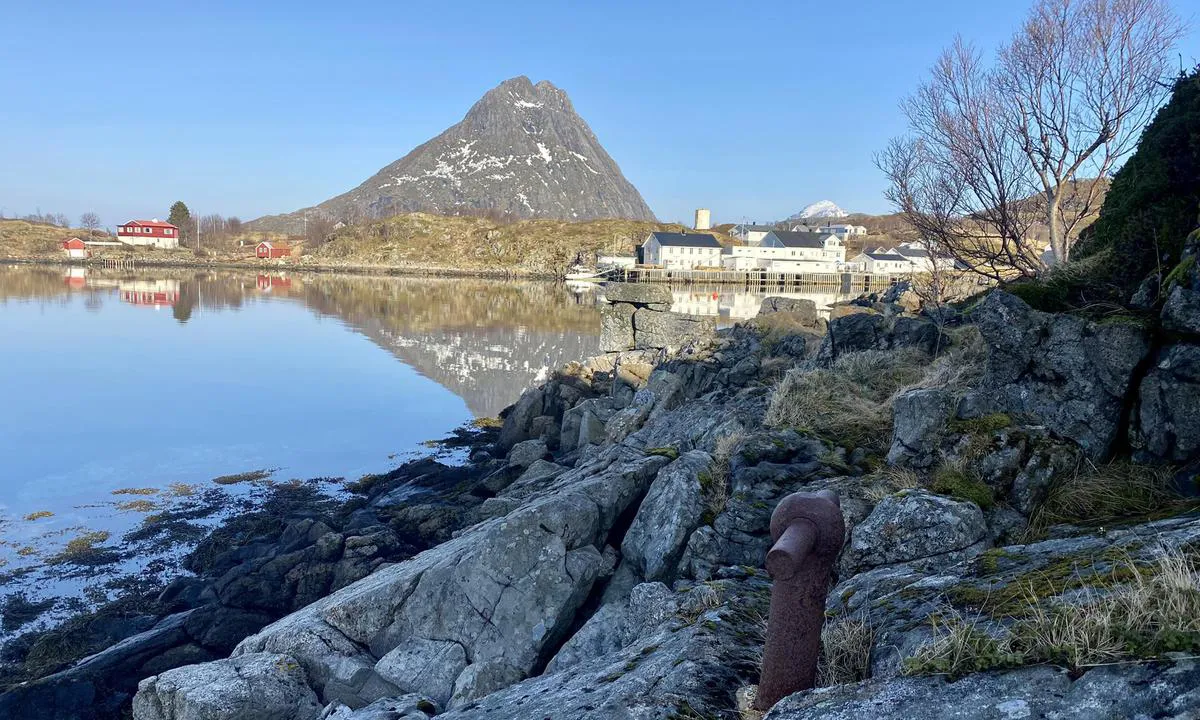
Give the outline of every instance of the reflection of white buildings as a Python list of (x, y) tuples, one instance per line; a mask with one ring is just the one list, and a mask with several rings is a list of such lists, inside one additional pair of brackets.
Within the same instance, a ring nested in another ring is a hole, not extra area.
[(719, 302), (720, 292), (711, 290), (705, 291), (673, 290), (672, 311), (678, 313), (707, 316), (714, 316), (719, 315), (720, 306)]
[(765, 297), (780, 297), (812, 300), (815, 304), (820, 315), (827, 317), (831, 305), (838, 301), (848, 299), (846, 295), (837, 293), (823, 288), (815, 288), (801, 292), (782, 292), (770, 291), (760, 292), (734, 291), (710, 288), (706, 290), (687, 289), (683, 290), (672, 290), (672, 311), (686, 314), (727, 318), (731, 321), (740, 321), (756, 317)]
[(180, 284), (178, 280), (170, 279), (161, 279), (157, 280), (122, 280), (117, 283), (120, 299), (124, 302), (136, 305), (153, 307), (174, 306), (178, 300)]
[(845, 261), (845, 247), (843, 241), (835, 234), (786, 231), (772, 231), (766, 234), (759, 245), (735, 246), (728, 248), (723, 259), (723, 268), (730, 270), (759, 270), (788, 273), (836, 273)]

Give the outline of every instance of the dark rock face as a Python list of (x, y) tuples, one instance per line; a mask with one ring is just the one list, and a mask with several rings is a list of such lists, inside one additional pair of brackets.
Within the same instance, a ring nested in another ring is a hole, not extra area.
[(1136, 428), (1131, 432), (1133, 444), (1151, 457), (1171, 462), (1187, 462), (1200, 454), (1200, 346), (1192, 344), (1176, 344), (1161, 351), (1153, 367), (1141, 383)]
[(1015, 413), (1026, 413), (1039, 417), (1052, 432), (1077, 442), (1093, 459), (1107, 457), (1120, 431), (1126, 396), (1136, 369), (1151, 350), (1147, 329), (1134, 324), (1107, 322), (1092, 323), (1076, 316), (1038, 312), (1011, 294), (997, 291), (988, 295), (972, 315), (990, 349), (985, 392), (994, 410)]
[[(459, 123), (384, 168), (355, 189), (310, 208), (332, 219), (376, 218), (412, 211), (448, 213), (476, 210), (495, 210), (513, 217), (576, 220), (615, 218), (654, 220), (652, 212), (573, 107), (565, 92), (545, 80), (534, 85), (524, 76), (505, 81), (484, 95)], [(301, 211), (289, 214), (261, 218), (249, 224), (254, 230), (300, 232), (304, 223)]]
[(917, 348), (931, 355), (946, 342), (937, 327), (932, 323), (923, 319), (867, 312), (843, 316), (832, 320), (817, 356), (818, 363), (828, 364), (843, 354), (868, 350), (887, 350), (906, 347)]

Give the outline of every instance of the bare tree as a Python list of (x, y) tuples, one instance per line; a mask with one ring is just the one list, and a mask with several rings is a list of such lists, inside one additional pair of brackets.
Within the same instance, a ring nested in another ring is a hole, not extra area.
[(960, 38), (938, 58), (927, 81), (901, 105), (910, 123), (911, 136), (895, 140), (875, 159), (891, 183), (886, 195), (916, 230), (991, 278), (1035, 274), (1043, 268), (1042, 252), (1032, 235), (1044, 226), (1056, 261), (1066, 261), (1081, 224), (1095, 213), (1113, 167), (1133, 149), (1140, 131), (1169, 90), (1163, 80), (1170, 73), (1170, 49), (1182, 35), (1183, 25), (1164, 0), (1037, 0), (1023, 26), (999, 52), (995, 64), (986, 67), (980, 52)]
[(81, 215), (80, 222), (81, 226), (89, 231), (89, 237), (94, 236), (95, 230), (100, 226), (100, 217), (94, 212), (87, 212)]

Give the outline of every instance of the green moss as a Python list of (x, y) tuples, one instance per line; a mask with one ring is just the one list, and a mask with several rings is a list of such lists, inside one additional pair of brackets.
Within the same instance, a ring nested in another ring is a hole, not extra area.
[(1006, 285), (1003, 289), (1013, 295), (1017, 296), (1032, 308), (1045, 312), (1063, 312), (1070, 309), (1067, 303), (1068, 293), (1066, 289), (1060, 285), (1039, 280), (1028, 279)]
[(976, 476), (951, 465), (943, 465), (935, 472), (931, 488), (934, 492), (974, 503), (984, 510), (991, 508), (995, 502), (993, 490)]
[(949, 424), (949, 429), (955, 433), (977, 435), (991, 434), (1013, 425), (1013, 419), (1006, 413), (994, 413), (976, 418), (952, 420)]
[(679, 451), (673, 447), (658, 447), (656, 448), (648, 448), (644, 451), (646, 455), (653, 455), (667, 458), (672, 461), (676, 460), (679, 456)]
[[(1041, 568), (1016, 576), (995, 587), (984, 585), (961, 585), (946, 591), (947, 599), (955, 606), (981, 611), (995, 618), (1019, 617), (1029, 609), (1030, 601), (1056, 597), (1066, 592), (1083, 588), (1107, 588), (1130, 581), (1137, 576), (1138, 570), (1130, 566), (1120, 551), (1110, 551), (1099, 555), (1087, 556), (1066, 556), (1053, 561)], [(982, 571), (990, 564), (998, 565), (1003, 555), (996, 554), (980, 561)], [(1143, 574), (1150, 570), (1141, 568)]]
[(1194, 270), (1196, 263), (1196, 256), (1187, 256), (1180, 261), (1165, 278), (1162, 285), (1164, 295), (1174, 286), (1178, 284), (1184, 284), (1187, 280), (1187, 276)]
[(1129, 327), (1139, 330), (1146, 330), (1152, 327), (1152, 320), (1144, 315), (1128, 313), (1115, 313), (1106, 316), (1098, 321), (1098, 325), (1103, 326)]
[(1001, 560), (1019, 557), (1002, 548), (992, 548), (983, 552), (976, 560), (976, 568), (978, 573), (990, 575), (998, 572)]

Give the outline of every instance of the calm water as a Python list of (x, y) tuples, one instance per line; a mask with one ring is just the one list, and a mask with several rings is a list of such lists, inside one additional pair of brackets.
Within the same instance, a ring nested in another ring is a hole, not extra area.
[[(526, 388), (566, 362), (596, 353), (600, 320), (595, 289), (572, 289), (553, 284), (314, 275), (271, 276), (228, 272), (133, 273), (75, 268), (0, 267), (0, 499), (0, 564), (5, 572), (37, 565), (84, 532), (105, 531), (111, 544), (163, 506), (214, 488), (214, 477), (270, 469), (272, 479), (357, 476), (388, 469), (475, 416), (494, 416)], [(676, 311), (720, 316), (725, 323), (755, 315), (762, 298), (749, 293), (688, 289), (675, 292)], [(824, 305), (836, 298), (818, 293), (802, 293)], [(0, 592), (11, 589), (12, 575), (0, 578)]]

